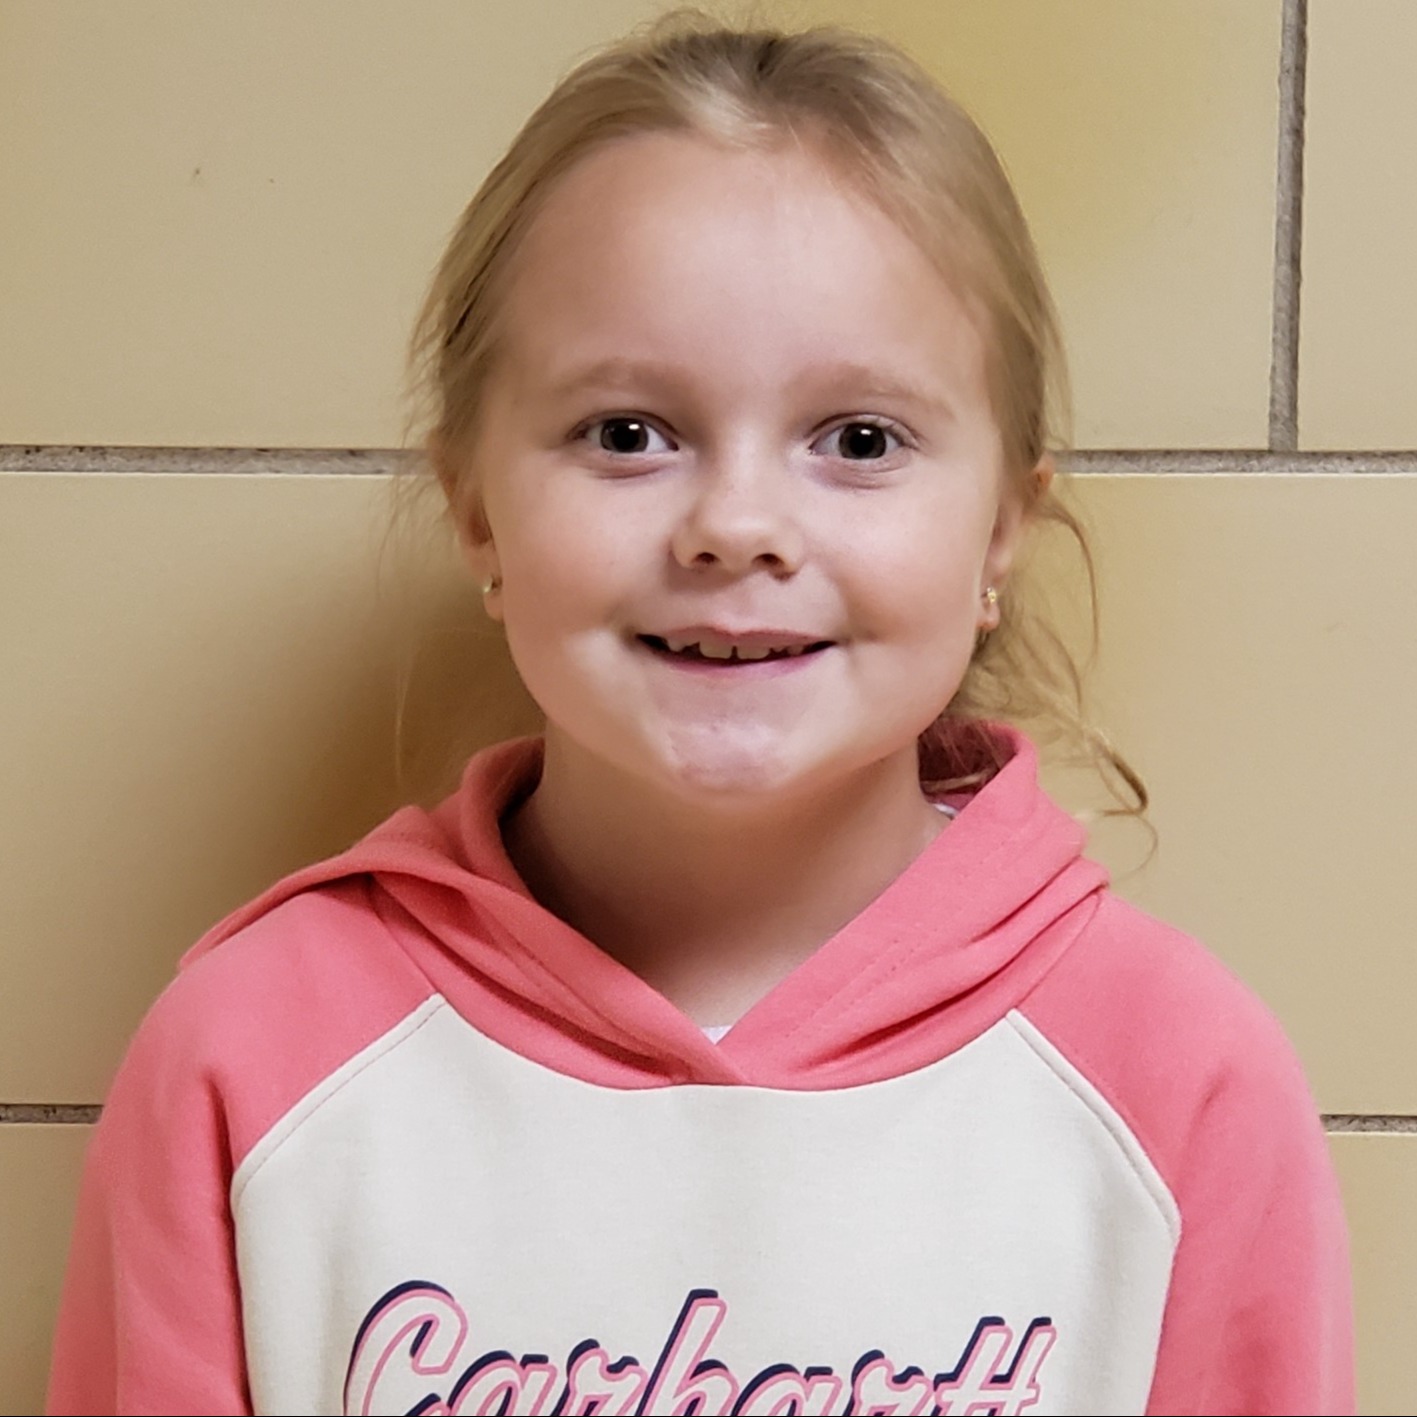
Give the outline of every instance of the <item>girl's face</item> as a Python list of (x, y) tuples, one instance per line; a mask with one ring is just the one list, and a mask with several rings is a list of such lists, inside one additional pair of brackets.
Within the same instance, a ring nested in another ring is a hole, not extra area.
[(828, 787), (864, 770), (914, 768), (917, 736), (942, 711), (962, 681), (978, 629), (993, 622), (982, 594), (1005, 579), (1023, 518), (1005, 489), (1001, 440), (987, 394), (983, 340), (961, 301), (902, 230), (802, 147), (762, 153), (733, 152), (691, 136), (652, 134), (622, 139), (586, 158), (555, 189), (520, 250), (502, 311), (502, 351), (488, 386), (470, 466), (483, 511), (463, 533), (478, 574), (502, 582), (486, 599), (559, 751), (690, 801), (745, 806)]

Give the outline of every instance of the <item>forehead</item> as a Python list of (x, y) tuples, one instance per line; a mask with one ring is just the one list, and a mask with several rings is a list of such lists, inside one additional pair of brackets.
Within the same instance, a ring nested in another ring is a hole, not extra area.
[(501, 346), (524, 378), (554, 382), (558, 374), (592, 360), (693, 358), (705, 377), (756, 390), (824, 359), (880, 369), (884, 379), (934, 384), (956, 403), (984, 397), (983, 349), (976, 321), (937, 267), (901, 227), (822, 156), (799, 144), (744, 151), (691, 135), (655, 133), (616, 140), (585, 158), (558, 181), (517, 252), (503, 304)]

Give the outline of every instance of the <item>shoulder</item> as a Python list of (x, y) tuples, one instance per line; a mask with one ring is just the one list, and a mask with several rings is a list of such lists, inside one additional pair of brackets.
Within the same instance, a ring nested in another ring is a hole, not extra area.
[(1179, 1230), (1148, 1413), (1353, 1413), (1352, 1323), (1346, 1230), (1341, 1199), (1318, 1110), (1294, 1050), (1271, 1012), (1253, 992), (1197, 941), (1106, 894), (1091, 924), (1017, 1010), (1056, 1050), (1086, 1101), (1109, 1114), (1145, 1154), (1175, 1204)]
[(1300, 1063), (1278, 1020), (1255, 993), (1198, 941), (1107, 893), (1088, 929), (1018, 1008), (1020, 1013), (1078, 1070), (1124, 1120), (1173, 1190), (1204, 1156), (1226, 1146), (1264, 1147), (1267, 1139), (1312, 1149), (1315, 1138), (1321, 1139), (1317, 1109)]
[(291, 895), (189, 962), (151, 1007), (130, 1044), (105, 1111), (146, 1113), (152, 1126), (167, 1131), (194, 1107), (218, 1111), (234, 1166), (278, 1119), (323, 1080), (425, 1003), (433, 991), (382, 922), (366, 878), (352, 878)]

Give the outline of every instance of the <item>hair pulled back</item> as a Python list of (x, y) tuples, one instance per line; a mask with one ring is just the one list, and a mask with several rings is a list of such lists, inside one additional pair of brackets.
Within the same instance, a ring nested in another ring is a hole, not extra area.
[[(588, 155), (619, 138), (650, 132), (693, 134), (739, 149), (805, 145), (908, 232), (964, 302), (985, 334), (987, 378), (1010, 479), (1035, 524), (1058, 524), (1074, 536), (1085, 568), (1094, 634), (1097, 616), (1092, 559), (1079, 521), (1036, 469), (1059, 446), (1068, 404), (1064, 356), (1057, 319), (1029, 229), (1000, 161), (982, 131), (917, 62), (889, 42), (827, 25), (796, 32), (729, 26), (697, 10), (674, 11), (579, 63), (537, 108), (471, 200), (455, 228), (415, 327), (411, 355), (416, 389), (424, 402), (427, 442), (460, 525), (478, 503), (467, 468), (486, 381), (498, 354), (502, 298), (521, 243), (560, 177)], [(1125, 812), (1143, 812), (1147, 796), (1139, 778), (1084, 717), (1079, 669), (1020, 566), (1001, 599), (999, 627), (978, 643), (961, 688), (920, 740), (922, 781), (934, 791), (968, 787), (986, 781), (1002, 765), (987, 720), (1012, 719), (1070, 745), (1095, 764)]]

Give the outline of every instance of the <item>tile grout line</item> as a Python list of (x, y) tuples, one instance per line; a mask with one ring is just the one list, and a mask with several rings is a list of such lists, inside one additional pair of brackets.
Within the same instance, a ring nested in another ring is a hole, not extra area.
[(1298, 447), (1298, 395), (1302, 229), (1307, 47), (1307, 0), (1284, 0), (1281, 24), (1274, 259), (1269, 417), (1269, 449), (1288, 453)]
[[(395, 449), (113, 447), (46, 445), (0, 445), (0, 477), (36, 475), (98, 475), (295, 477), (318, 476), (393, 476), (414, 467), (415, 455)], [(1082, 476), (1137, 473), (1187, 475), (1230, 474), (1300, 475), (1417, 474), (1417, 450), (1392, 449), (1309, 451), (1245, 448), (1229, 449), (1093, 448), (1064, 451), (1058, 455), (1065, 470)]]
[[(90, 1124), (97, 1121), (102, 1107), (93, 1104), (0, 1103), (0, 1126), (7, 1124), (37, 1124), (60, 1125)], [(1366, 1114), (1322, 1114), (1321, 1121), (1328, 1134), (1382, 1134), (1417, 1135), (1417, 1115), (1384, 1113)]]
[(313, 476), (388, 475), (412, 466), (416, 455), (402, 450), (373, 448), (316, 448), (212, 447), (0, 444), (0, 469), (7, 473), (194, 475)]
[(1324, 1114), (1321, 1119), (1326, 1133), (1333, 1134), (1363, 1133), (1368, 1134), (1397, 1134), (1410, 1135), (1417, 1134), (1417, 1116), (1409, 1114)]
[(0, 1103), (0, 1124), (83, 1124), (95, 1122), (101, 1109), (95, 1104), (5, 1103)]
[(1417, 452), (1402, 450), (1283, 451), (1250, 449), (1080, 449), (1058, 455), (1063, 470), (1079, 476), (1136, 474), (1201, 476), (1208, 475), (1372, 475), (1417, 473)]

